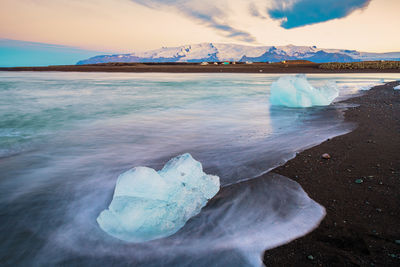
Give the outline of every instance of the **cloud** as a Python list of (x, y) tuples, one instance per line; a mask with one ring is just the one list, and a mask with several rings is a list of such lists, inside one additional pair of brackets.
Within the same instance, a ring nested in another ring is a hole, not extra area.
[(262, 19), (266, 19), (266, 17), (260, 13), (259, 8), (254, 4), (256, 3), (250, 2), (248, 7), (249, 9), (250, 15), (254, 17), (257, 17)]
[[(299, 27), (345, 17), (357, 9), (365, 8), (369, 4), (371, 0), (130, 0), (153, 9), (157, 9), (168, 10), (174, 12), (178, 12), (198, 22), (221, 33), (227, 37), (246, 42), (256, 42), (255, 37), (247, 31), (233, 26), (229, 22), (228, 18), (232, 18), (231, 8), (243, 6), (243, 13), (260, 19), (267, 20), (267, 16), (275, 20), (279, 20), (282, 28), (289, 29)], [(267, 13), (264, 16), (266, 9)]]
[(268, 11), (269, 16), (273, 19), (280, 20), (282, 28), (289, 29), (299, 27), (345, 17), (357, 9), (365, 8), (369, 4), (371, 0), (274, 0), (274, 3)]
[(226, 21), (227, 13), (229, 9), (228, 2), (227, 1), (203, 0), (202, 1), (196, 0), (130, 0), (132, 1), (145, 6), (156, 9), (174, 9), (187, 16), (206, 26), (221, 32), (227, 37), (247, 42), (254, 42), (257, 40), (250, 33), (230, 26)]

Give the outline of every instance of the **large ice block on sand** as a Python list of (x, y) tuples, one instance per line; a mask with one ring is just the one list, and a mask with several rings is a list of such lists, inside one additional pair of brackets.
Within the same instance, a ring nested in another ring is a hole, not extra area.
[(329, 105), (339, 94), (338, 90), (334, 82), (328, 83), (321, 87), (316, 88), (311, 85), (304, 74), (298, 75), (290, 75), (281, 77), (271, 85), (271, 94), (270, 101), (271, 105), (278, 105), (290, 107), (303, 107), (320, 106)]
[(400, 85), (397, 86), (392, 89), (396, 90), (400, 90)]
[(97, 219), (99, 226), (107, 233), (119, 239), (131, 242), (143, 242), (171, 235), (178, 231), (189, 219), (199, 213), (209, 200), (219, 191), (220, 183), (218, 176), (208, 175), (203, 172), (201, 163), (193, 159), (191, 155), (187, 153), (171, 159), (158, 173), (153, 169), (145, 167), (136, 167), (120, 175), (116, 183), (113, 198), (108, 209), (101, 212)]

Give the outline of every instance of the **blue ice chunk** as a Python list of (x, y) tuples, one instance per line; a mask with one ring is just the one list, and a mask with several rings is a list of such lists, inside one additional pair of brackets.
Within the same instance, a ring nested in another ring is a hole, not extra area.
[(187, 153), (171, 159), (158, 173), (153, 169), (145, 167), (137, 167), (119, 175), (115, 188), (113, 198), (108, 209), (101, 212), (97, 219), (100, 228), (109, 234), (119, 239), (131, 242), (143, 242), (172, 235), (185, 225), (190, 218), (198, 214), (211, 198), (219, 191), (220, 183), (218, 176), (208, 175), (203, 172), (201, 163), (193, 159), (191, 155)]
[(270, 101), (271, 105), (277, 105), (291, 107), (300, 107), (323, 106), (331, 104), (332, 102), (339, 94), (336, 84), (333, 82), (328, 83), (321, 87), (316, 88), (311, 85), (304, 74), (298, 75), (290, 75), (281, 77), (271, 85), (271, 92)]

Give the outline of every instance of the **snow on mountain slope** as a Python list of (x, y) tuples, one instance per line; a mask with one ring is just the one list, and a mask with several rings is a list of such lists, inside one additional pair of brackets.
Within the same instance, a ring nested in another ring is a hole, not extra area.
[(240, 61), (240, 60), (243, 56), (256, 57), (261, 55), (271, 48), (271, 46), (257, 46), (259, 47), (241, 45), (223, 44), (215, 44), (214, 46), (217, 48), (218, 52), (217, 51), (217, 56), (220, 61)]
[(204, 58), (208, 57), (213, 54), (217, 53), (219, 51), (210, 43), (204, 43), (200, 44), (187, 45), (178, 47), (164, 48), (142, 52), (131, 53), (131, 56), (143, 58), (179, 58), (183, 57), (187, 60), (193, 59)]
[(298, 57), (303, 57), (308, 55), (309, 54), (315, 53), (321, 50), (322, 49), (319, 49), (315, 46), (302, 46), (289, 45), (285, 46), (277, 46), (276, 48), (281, 51), (285, 53), (289, 56)]
[(400, 52), (382, 53), (377, 53), (359, 52), (354, 50), (334, 49), (321, 49), (314, 46), (297, 46), (293, 45), (281, 46), (251, 46), (231, 44), (215, 43), (202, 43), (175, 47), (164, 47), (159, 49), (140, 52), (134, 52), (130, 54), (104, 55), (94, 57), (80, 61), (76, 64), (91, 64), (113, 62), (191, 62), (214, 61), (257, 61), (264, 62), (268, 61), (277, 62), (283, 60), (292, 60), (303, 59), (318, 62), (344, 62), (374, 60), (400, 60)]
[(379, 53), (372, 53), (362, 52), (358, 52), (358, 55), (356, 55), (353, 57), (364, 61), (365, 60), (399, 60), (400, 56), (400, 52)]

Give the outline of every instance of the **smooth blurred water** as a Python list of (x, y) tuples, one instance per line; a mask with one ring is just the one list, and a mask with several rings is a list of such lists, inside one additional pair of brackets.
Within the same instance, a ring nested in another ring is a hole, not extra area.
[[(143, 250), (119, 244), (130, 257), (113, 252), (114, 241), (99, 231), (94, 218), (109, 204), (117, 176), (131, 167), (140, 165), (159, 168), (171, 157), (187, 152), (202, 163), (206, 172), (219, 175), (225, 191), (239, 181), (250, 179), (283, 163), (301, 150), (319, 143), (328, 138), (348, 132), (354, 125), (344, 124), (342, 118), (343, 104), (303, 109), (271, 107), (268, 101), (270, 84), (280, 76), (273, 74), (198, 74), (60, 73), (0, 72), (0, 191), (0, 237), (3, 241), (0, 247), (0, 261), (10, 265), (20, 264), (41, 265), (45, 263), (73, 265), (95, 265), (104, 260), (111, 265), (131, 265), (139, 256), (133, 252)], [(221, 208), (209, 207), (196, 219), (171, 239), (175, 244), (188, 239), (187, 229), (215, 229), (221, 227), (218, 215), (226, 214), (226, 205), (230, 205), (231, 223), (236, 216), (248, 217), (247, 221), (231, 225), (230, 232), (258, 247), (246, 248), (215, 233), (199, 235), (190, 241), (203, 243), (223, 242), (230, 256), (237, 250), (247, 251), (249, 255), (260, 253), (260, 248), (272, 247), (299, 236), (300, 232), (271, 243), (266, 235), (264, 244), (257, 233), (271, 234), (271, 217), (260, 218), (260, 207), (242, 205), (244, 200), (256, 203), (264, 201), (271, 189), (250, 187), (245, 182), (235, 197), (223, 197)], [(331, 75), (308, 75), (310, 82), (317, 86), (328, 80), (336, 81), (341, 91), (339, 100), (360, 93), (360, 90), (378, 82), (383, 78), (387, 81), (399, 78), (397, 74), (337, 74)], [(168, 265), (189, 265), (199, 247), (184, 251), (164, 240), (154, 245), (143, 261), (148, 263), (151, 254), (155, 266), (163, 265), (162, 260)], [(304, 200), (306, 196), (298, 187), (291, 196), (291, 190), (284, 191), (282, 197)], [(166, 251), (165, 247), (174, 247), (176, 252)], [(248, 234), (248, 227), (254, 227), (252, 234)], [(244, 262), (251, 263), (252, 259), (245, 258)], [(197, 265), (210, 265), (199, 261)], [(316, 215), (314, 224), (320, 220)]]

